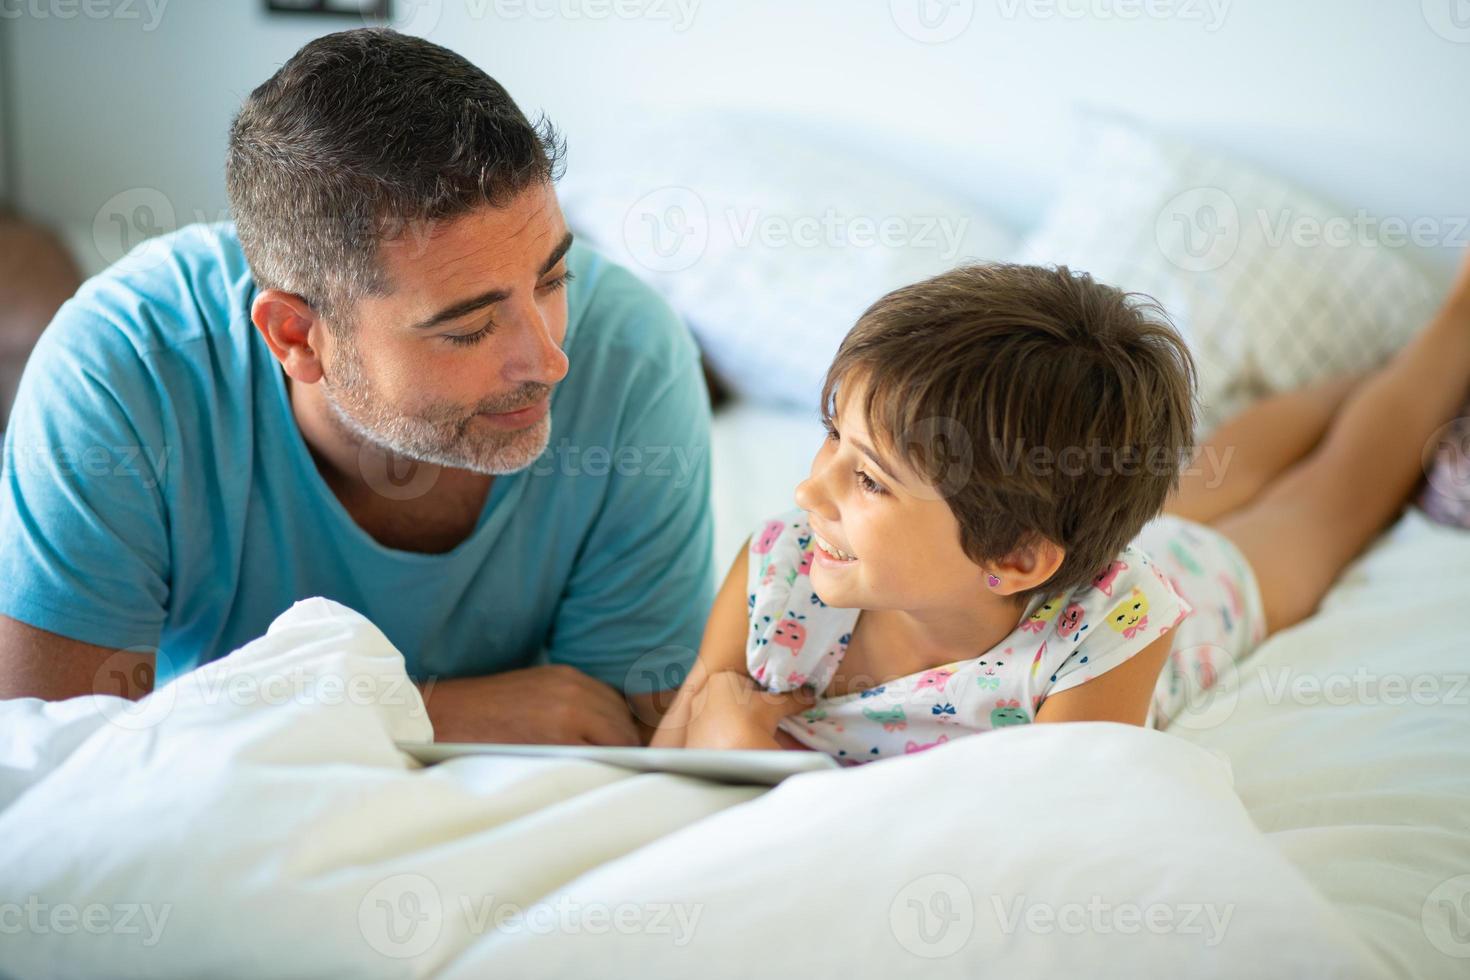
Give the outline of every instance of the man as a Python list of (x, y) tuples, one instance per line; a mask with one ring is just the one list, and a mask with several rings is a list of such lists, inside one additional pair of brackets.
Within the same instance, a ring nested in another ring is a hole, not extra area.
[(314, 39), (247, 99), (230, 132), (227, 182), (235, 225), (195, 226), (145, 246), (82, 289), (55, 317), (27, 366), (6, 440), (0, 508), (0, 696), (68, 697), (99, 690), (136, 696), (160, 682), (247, 643), (296, 599), (322, 594), (364, 613), (403, 651), (440, 739), (637, 744), (692, 661), (711, 598), (707, 396), (695, 345), (666, 305), (630, 275), (572, 241), (553, 191), (561, 147), (549, 125), (532, 126), (500, 85), (462, 58), (429, 42), (383, 30), (357, 30)]

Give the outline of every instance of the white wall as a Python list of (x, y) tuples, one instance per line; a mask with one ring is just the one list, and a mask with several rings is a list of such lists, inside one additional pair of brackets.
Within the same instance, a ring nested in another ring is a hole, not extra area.
[[(905, 163), (936, 181), (966, 188), (1020, 226), (1030, 222), (1056, 176), (1065, 111), (1078, 101), (1115, 108), (1237, 153), (1308, 184), (1348, 211), (1450, 220), (1470, 213), (1470, 138), (1465, 105), (1470, 77), (1470, 3), (1458, 0), (398, 0), (406, 27), (465, 53), (506, 84), (527, 110), (545, 109), (570, 136), (572, 168), (613, 152), (657, 152), (619, 143), (618, 123), (640, 112), (732, 105), (780, 113)], [(223, 213), (222, 155), (230, 115), (244, 95), (311, 35), (354, 22), (268, 17), (250, 0), (0, 0), (13, 36), (17, 191), (28, 212), (66, 226), (91, 252), (81, 258), (92, 268), (120, 246), (90, 232), (100, 209), (141, 203), (180, 222)], [(920, 3), (962, 32), (942, 43), (922, 43), (900, 29)]]
[(13, 145), (11, 140), (8, 103), (13, 94), (10, 76), (14, 67), (9, 55), (9, 21), (0, 21), (0, 202), (10, 202), (11, 193), (9, 173), (10, 165), (9, 155)]

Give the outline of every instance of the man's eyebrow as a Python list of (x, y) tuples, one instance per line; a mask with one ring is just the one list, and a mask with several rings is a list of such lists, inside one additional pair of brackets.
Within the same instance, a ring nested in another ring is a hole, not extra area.
[(574, 238), (572, 232), (568, 231), (553, 250), (541, 269), (539, 275), (544, 275), (549, 272), (557, 265), (570, 249)]
[(881, 459), (875, 451), (860, 441), (856, 440), (850, 440), (864, 455), (868, 457), (879, 470), (891, 481), (903, 487), (904, 482), (890, 472), (884, 465)]
[[(503, 289), (495, 289), (455, 303), (441, 310), (422, 321), (413, 325), (411, 329), (418, 331), (427, 330), (507, 299), (511, 293)], [(557, 265), (567, 253), (573, 242), (573, 233), (567, 232), (550, 254), (538, 273), (538, 277), (544, 275)]]

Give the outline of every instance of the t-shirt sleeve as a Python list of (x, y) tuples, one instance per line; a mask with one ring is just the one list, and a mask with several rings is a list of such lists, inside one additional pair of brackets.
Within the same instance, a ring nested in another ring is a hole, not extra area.
[(1143, 551), (1130, 547), (1083, 592), (1074, 593), (1060, 619), (1069, 634), (1082, 637), (1054, 673), (1046, 694), (1053, 695), (1085, 683), (1122, 664), (1178, 625), (1192, 610)]
[(806, 650), (805, 602), (800, 610), (794, 609), (798, 581), (810, 564), (810, 536), (797, 511), (765, 521), (752, 535), (748, 548), (746, 582), (749, 624), (746, 640), (747, 673), (767, 690), (778, 692), (792, 691), (806, 682), (811, 666), (809, 654), (805, 662), (801, 656)]
[(131, 343), (118, 330), (74, 301), (67, 304), (43, 334), (24, 371), (4, 442), (0, 505), (0, 613), (43, 630), (107, 648), (156, 647), (164, 624), (169, 596), (170, 559), (165, 491), (171, 448), (166, 444), (157, 383)]
[(788, 692), (807, 685), (819, 694), (825, 690), (846, 651), (857, 616), (857, 610), (832, 608), (823, 603), (809, 581), (814, 555), (813, 537), (804, 513), (797, 509), (763, 523), (752, 535), (748, 557), (747, 590), (750, 628), (747, 633), (747, 670), (752, 679), (771, 692)]
[(691, 356), (676, 368), (671, 378), (631, 413), (636, 417), (618, 438), (623, 447), (657, 448), (658, 465), (609, 468), (607, 491), (558, 608), (546, 653), (550, 662), (570, 664), (630, 695), (679, 687), (695, 660), (714, 594), (713, 529), (710, 507), (710, 408), (699, 360), (691, 345)]

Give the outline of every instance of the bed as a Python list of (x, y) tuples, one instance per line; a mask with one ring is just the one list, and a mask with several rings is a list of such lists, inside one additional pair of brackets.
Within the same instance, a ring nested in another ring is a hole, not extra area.
[[(392, 744), (433, 734), (396, 650), (362, 616), (322, 599), (299, 602), (259, 640), (135, 705), (114, 698), (0, 702), (0, 868), (4, 868), (5, 972), (18, 976), (613, 976), (882, 975), (921, 969), (930, 976), (998, 975), (1460, 977), (1470, 950), (1465, 913), (1470, 886), (1470, 697), (1459, 617), (1470, 575), (1470, 534), (1432, 524), (1411, 510), (1337, 584), (1318, 615), (1272, 639), (1165, 733), (1105, 723), (1011, 729), (847, 771), (799, 776), (771, 790), (628, 772), (581, 761), (473, 758), (420, 769)], [(733, 411), (716, 420), (718, 458), (771, 425), (766, 413)], [(748, 490), (758, 499), (781, 491), (774, 481)]]
[[(977, 976), (1461, 977), (1470, 956), (1470, 690), (1459, 615), (1470, 593), (1470, 533), (1431, 524), (1412, 508), (1342, 576), (1316, 616), (1271, 639), (1164, 733), (1104, 723), (1013, 728), (853, 769), (796, 777), (769, 791), (563, 760), (473, 758), (420, 769), (393, 742), (433, 737), (400, 655), (362, 616), (322, 599), (299, 602), (256, 641), (134, 704), (111, 698), (0, 702), (0, 972), (17, 976), (787, 976)], [(1268, 266), (1290, 268), (1282, 283), (1259, 276), (1259, 243), (1241, 235), (1219, 266), (1204, 269), (1158, 219), (1186, 188), (1219, 188), (1242, 215), (1284, 191), (1265, 177), (1107, 123), (1044, 218), (1023, 237), (974, 219), (963, 242), (965, 256), (1064, 261), (1161, 295), (1202, 359), (1203, 425), (1257, 394), (1368, 363), (1399, 344), (1434, 297), (1400, 255), (1355, 250), (1324, 261), (1287, 245)], [(735, 266), (705, 250), (723, 292), (673, 269), (639, 271), (669, 295), (732, 380), (738, 399), (716, 413), (712, 443), (717, 564), (726, 565), (756, 522), (787, 507), (821, 435), (812, 391), (843, 326), (884, 283), (911, 280), (950, 256), (872, 255), (856, 281), (846, 253), (744, 254)], [(568, 187), (567, 208), (579, 231), (635, 269), (638, 253), (613, 173), (606, 186)], [(862, 167), (839, 170), (776, 146), (767, 156), (822, 175), (825, 193), (847, 192), (833, 174), (856, 174), (859, 213), (883, 213), (897, 184)], [(1301, 293), (1343, 297), (1323, 311), (1282, 304)], [(784, 328), (783, 357), (771, 357), (771, 337)]]

